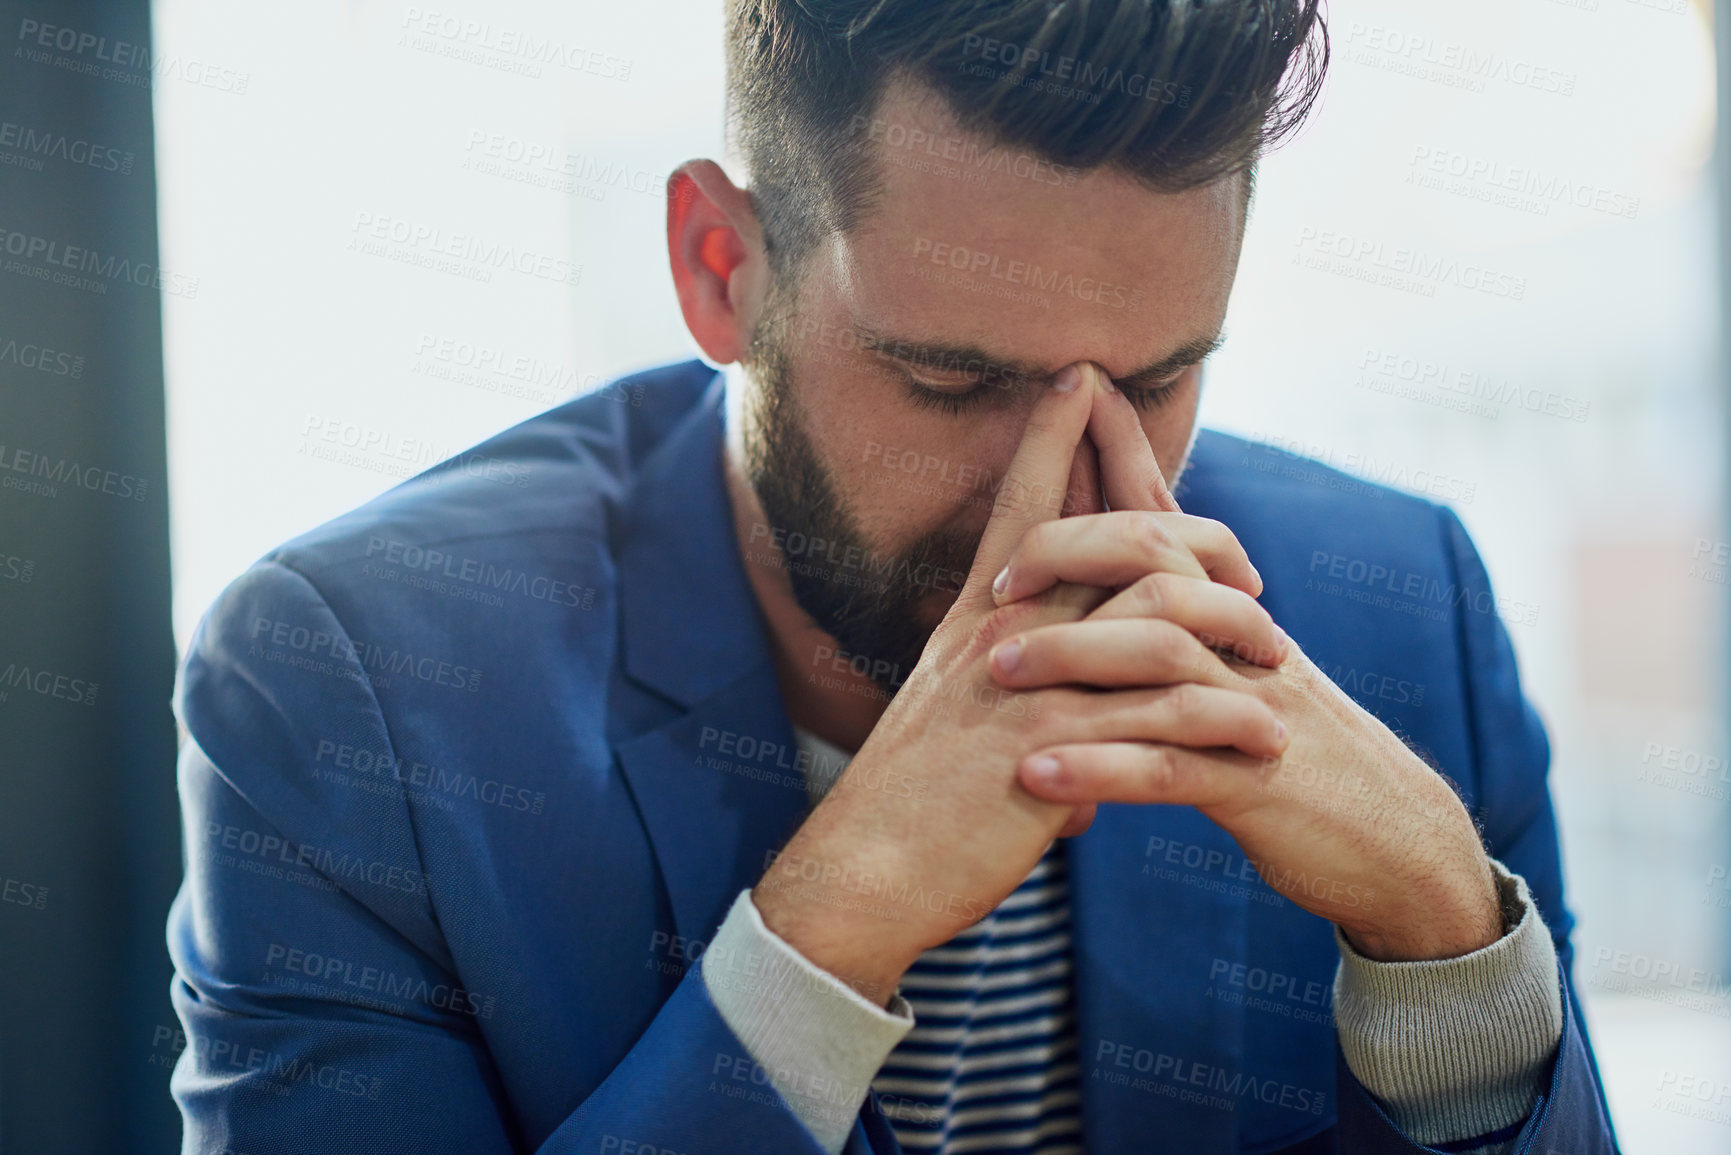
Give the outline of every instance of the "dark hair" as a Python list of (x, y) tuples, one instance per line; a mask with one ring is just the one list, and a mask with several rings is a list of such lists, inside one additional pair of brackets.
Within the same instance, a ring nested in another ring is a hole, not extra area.
[(1250, 175), (1259, 156), (1300, 125), (1317, 98), (1328, 59), (1326, 25), (1317, 0), (728, 0), (728, 131), (746, 164), (773, 271), (790, 270), (827, 232), (850, 229), (869, 209), (878, 178), (860, 133), (891, 78), (907, 78), (942, 94), (964, 128), (997, 146), (1024, 148), (1045, 161), (1080, 171), (1111, 165), (1157, 191), (1180, 192), (1240, 171)]

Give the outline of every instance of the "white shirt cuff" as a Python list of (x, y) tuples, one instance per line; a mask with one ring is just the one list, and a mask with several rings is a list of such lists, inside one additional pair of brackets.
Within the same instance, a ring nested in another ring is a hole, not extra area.
[(746, 889), (739, 894), (701, 960), (702, 977), (709, 996), (723, 1019), (795, 1114), (830, 1155), (841, 1153), (878, 1069), (915, 1023), (911, 1006), (897, 992), (886, 1009), (876, 1005), (836, 977), (816, 966), (766, 926)]

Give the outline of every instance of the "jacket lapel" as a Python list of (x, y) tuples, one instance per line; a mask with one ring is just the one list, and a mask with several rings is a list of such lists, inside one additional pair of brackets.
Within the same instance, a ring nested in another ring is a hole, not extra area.
[[(667, 891), (677, 934), (707, 942), (739, 891), (755, 884), (768, 865), (766, 855), (786, 842), (810, 809), (769, 645), (767, 629), (738, 553), (722, 466), (723, 376), (715, 373), (696, 404), (645, 462), (627, 505), (619, 554), (622, 664), (627, 678), (675, 707), (667, 721), (616, 743), (613, 750), (643, 818)], [(880, 1155), (897, 1155), (900, 1150), (873, 1096), (849, 1143)]]
[(617, 743), (614, 751), (646, 824), (680, 935), (705, 940), (716, 929), (738, 891), (755, 883), (766, 867), (766, 855), (791, 835), (809, 808), (762, 616), (739, 557), (722, 466), (722, 375), (714, 374), (699, 398), (644, 462), (626, 504), (620, 546), (621, 647), (626, 676), (676, 706), (668, 721)]
[[(780, 703), (779, 690), (772, 668), (762, 665), (667, 725), (617, 745), (616, 752), (648, 830), (667, 888), (677, 932), (688, 939), (708, 940), (740, 890), (754, 885), (768, 865), (766, 856), (790, 837), (807, 812), (803, 778), (796, 767), (794, 739)], [(751, 749), (752, 757), (738, 756), (739, 749)]]

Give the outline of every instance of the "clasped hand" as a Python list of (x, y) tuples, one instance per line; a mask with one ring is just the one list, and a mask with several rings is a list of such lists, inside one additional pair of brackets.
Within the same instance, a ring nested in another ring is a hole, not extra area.
[[(993, 585), (999, 606), (1042, 594), (1060, 581), (1103, 587), (1113, 595), (1079, 621), (1041, 625), (1006, 638), (991, 649), (991, 677), (1005, 689), (1023, 691), (1054, 686), (1159, 687), (1146, 705), (1155, 739), (1069, 743), (1032, 752), (1017, 766), (1021, 784), (1037, 798), (1084, 808), (1106, 802), (1193, 805), (1233, 836), (1267, 884), (1299, 905), (1338, 924), (1361, 954), (1387, 961), (1455, 957), (1486, 946), (1502, 933), (1494, 877), (1471, 818), (1447, 782), (1383, 724), (1333, 684), (1256, 603), (1262, 581), (1225, 525), (1181, 513), (1162, 479), (1131, 405), (1095, 365), (1081, 369), (1095, 394), (1088, 429), (1099, 449), (1101, 484), (1112, 511), (1043, 521), (1028, 529)], [(1065, 831), (1085, 825), (1086, 810)]]
[[(967, 580), (907, 679), (831, 791), (805, 820), (752, 892), (765, 924), (810, 961), (881, 1002), (920, 953), (946, 941), (999, 904), (1026, 876), (1055, 837), (1085, 831), (1099, 803), (1193, 805), (1233, 836), (1270, 886), (1303, 907), (1336, 923), (1363, 954), (1382, 960), (1452, 958), (1490, 944), (1502, 930), (1494, 876), (1470, 817), (1447, 783), (1388, 729), (1333, 685), (1255, 602), (1263, 583), (1228, 528), (1178, 511), (1132, 405), (1097, 367), (1083, 363), (1061, 372), (1033, 406), (1020, 445), (1000, 486)], [(913, 799), (869, 788), (889, 771), (922, 781)], [(952, 709), (1006, 694), (1027, 698), (1024, 709)], [(1052, 494), (1081, 495), (1076, 503), (1052, 502)]]

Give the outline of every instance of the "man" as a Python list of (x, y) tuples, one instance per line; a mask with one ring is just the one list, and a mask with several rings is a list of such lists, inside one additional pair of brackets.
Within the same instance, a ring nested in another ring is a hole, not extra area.
[(1325, 59), (1315, 5), (736, 0), (729, 15), (730, 125), (745, 185), (708, 160), (684, 165), (669, 182), (668, 244), (683, 317), (708, 360), (648, 372), (523, 424), (272, 553), (229, 587), (201, 626), (179, 683), (189, 873), (170, 920), (176, 1003), (190, 1041), (173, 1078), (192, 1150), (663, 1152), (1613, 1152), (1615, 1145), (1574, 996), (1543, 731), (1524, 699), (1483, 566), (1447, 510), (1194, 428), (1202, 361), (1219, 342), (1258, 154), (1303, 116)]

